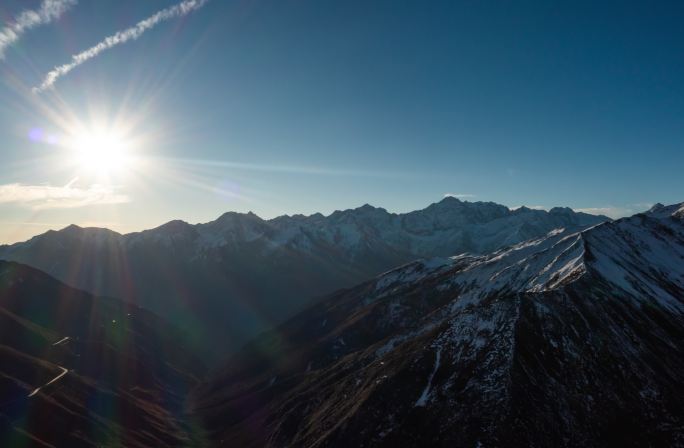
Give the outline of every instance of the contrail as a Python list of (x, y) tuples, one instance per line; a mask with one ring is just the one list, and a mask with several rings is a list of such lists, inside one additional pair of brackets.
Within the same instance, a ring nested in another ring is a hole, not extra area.
[(101, 53), (118, 45), (138, 38), (144, 33), (158, 24), (171, 19), (181, 17), (204, 6), (209, 0), (184, 0), (176, 5), (166, 8), (139, 22), (135, 25), (127, 29), (118, 32), (106, 38), (102, 41), (94, 46), (82, 52), (72, 56), (72, 61), (66, 64), (57, 66), (46, 75), (41, 85), (33, 89), (34, 93), (40, 93), (52, 87), (57, 79), (65, 75), (78, 66), (95, 57)]
[(14, 22), (9, 24), (0, 31), (0, 60), (4, 59), (5, 50), (10, 46), (19, 40), (22, 35), (32, 28), (55, 21), (69, 9), (77, 4), (77, 0), (44, 0), (38, 10), (24, 10), (15, 18)]

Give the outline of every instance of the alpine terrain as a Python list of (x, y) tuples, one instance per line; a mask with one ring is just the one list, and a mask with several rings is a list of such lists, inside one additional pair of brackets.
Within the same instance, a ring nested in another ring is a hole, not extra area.
[(601, 224), (579, 232), (559, 228), (539, 237), (484, 255), (461, 255), (413, 262), (355, 287), (331, 295), (246, 346), (194, 394), (193, 407), (217, 446), (330, 447), (367, 446), (521, 447), (540, 446), (684, 446), (684, 211), (684, 203), (670, 206), (657, 205), (645, 213)]
[(337, 211), (330, 215), (284, 216), (265, 221), (253, 214), (227, 213), (211, 223), (193, 225), (180, 221), (173, 221), (155, 229), (124, 235), (109, 230), (71, 226), (59, 231), (51, 231), (23, 243), (0, 247), (0, 258), (24, 263), (42, 270), (70, 285), (100, 295), (124, 298), (148, 308), (182, 328), (193, 337), (192, 346), (209, 359), (216, 359), (237, 348), (248, 339), (293, 315), (316, 297), (365, 281), (387, 270), (422, 257), (448, 256), (464, 252), (482, 254), (544, 235), (556, 228), (580, 230), (609, 218), (574, 212), (567, 208), (554, 208), (547, 212), (523, 207), (515, 210), (489, 202), (471, 203), (449, 197), (422, 210), (400, 215), (367, 205), (353, 210)]

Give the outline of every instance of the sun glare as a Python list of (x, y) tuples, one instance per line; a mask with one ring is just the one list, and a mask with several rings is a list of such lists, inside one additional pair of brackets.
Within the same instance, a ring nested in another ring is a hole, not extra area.
[(83, 174), (94, 175), (106, 175), (121, 174), (131, 167), (132, 159), (128, 142), (122, 137), (114, 132), (103, 131), (99, 130), (80, 133), (73, 138), (71, 144), (69, 145), (74, 152), (74, 160)]

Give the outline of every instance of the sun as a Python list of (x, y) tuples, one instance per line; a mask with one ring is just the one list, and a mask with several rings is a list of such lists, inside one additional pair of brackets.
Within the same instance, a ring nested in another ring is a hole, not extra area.
[(69, 146), (73, 153), (73, 160), (82, 175), (106, 176), (124, 174), (128, 169), (132, 168), (133, 158), (130, 152), (130, 145), (124, 137), (113, 131), (99, 129), (80, 132), (72, 137)]

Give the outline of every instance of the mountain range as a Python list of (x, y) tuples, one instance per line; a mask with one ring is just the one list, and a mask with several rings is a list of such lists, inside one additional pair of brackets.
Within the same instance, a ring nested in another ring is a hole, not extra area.
[(216, 446), (329, 447), (366, 446), (401, 447), (659, 446), (684, 447), (684, 203), (670, 206), (656, 205), (648, 212), (576, 231), (559, 229), (484, 255), (463, 254), (411, 262), (352, 288), (336, 292), (247, 344), (192, 395), (192, 408)]
[(40, 235), (25, 242), (0, 247), (0, 258), (33, 266), (68, 284), (96, 295), (121, 298), (147, 308), (184, 330), (190, 346), (211, 363), (239, 347), (253, 336), (276, 325), (305, 307), (314, 298), (357, 284), (395, 267), (419, 258), (444, 257), (462, 253), (483, 254), (545, 235), (553, 229), (580, 230), (608, 220), (604, 217), (575, 212), (568, 208), (556, 208), (546, 211), (522, 207), (514, 210), (491, 202), (463, 202), (451, 196), (418, 211), (398, 215), (367, 205), (351, 210), (337, 211), (326, 217), (320, 214), (287, 216), (264, 220), (253, 214), (226, 213), (213, 222), (194, 225), (181, 221), (173, 221), (154, 229), (124, 235), (105, 229), (72, 226)]

